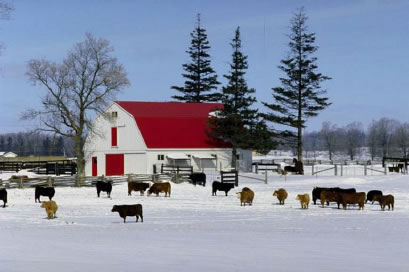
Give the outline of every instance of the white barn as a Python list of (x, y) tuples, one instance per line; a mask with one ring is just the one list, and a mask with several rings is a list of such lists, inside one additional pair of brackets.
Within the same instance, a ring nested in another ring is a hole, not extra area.
[[(209, 117), (212, 112), (221, 108), (223, 104), (211, 103), (150, 102), (116, 101), (101, 115), (94, 120), (94, 124), (99, 136), (88, 136), (84, 147), (86, 162), (85, 170), (87, 176), (97, 176), (104, 175), (108, 176), (130, 174), (148, 174), (153, 173), (154, 165), (160, 168), (160, 164), (183, 165), (191, 165), (195, 171), (200, 171), (214, 169), (219, 170), (231, 168), (231, 147), (225, 143), (216, 143), (209, 138), (206, 132)], [(239, 150), (239, 167), (241, 171), (251, 171), (252, 156), (251, 151)]]

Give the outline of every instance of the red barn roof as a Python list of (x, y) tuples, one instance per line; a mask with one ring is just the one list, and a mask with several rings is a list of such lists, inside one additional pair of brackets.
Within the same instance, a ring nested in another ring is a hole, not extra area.
[(230, 147), (224, 143), (218, 144), (211, 140), (206, 133), (208, 129), (208, 123), (209, 113), (223, 107), (221, 103), (192, 103), (170, 102), (143, 102), (121, 101), (116, 101), (117, 104), (133, 116), (148, 148), (217, 148)]

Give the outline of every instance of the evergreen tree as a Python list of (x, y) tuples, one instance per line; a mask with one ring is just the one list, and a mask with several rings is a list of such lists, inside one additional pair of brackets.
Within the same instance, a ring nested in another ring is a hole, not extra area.
[(222, 88), (222, 97), (223, 109), (219, 111), (216, 117), (211, 119), (210, 124), (210, 130), (209, 135), (217, 140), (221, 140), (232, 145), (232, 166), (236, 166), (237, 152), (237, 148), (246, 149), (250, 149), (259, 151), (266, 153), (272, 149), (272, 145), (271, 134), (268, 130), (266, 125), (259, 117), (258, 109), (251, 108), (257, 99), (251, 95), (255, 93), (255, 89), (248, 87), (244, 77), (247, 69), (248, 69), (247, 58), (241, 51), (242, 50), (239, 26), (235, 32), (235, 36), (231, 44), (233, 50), (232, 59), (230, 66), (230, 72), (224, 76), (228, 81), (227, 85)]
[(13, 139), (10, 135), (7, 139), (7, 142), (6, 151), (12, 151), (13, 147)]
[(281, 60), (281, 64), (278, 68), (286, 74), (286, 78), (280, 78), (281, 87), (272, 88), (275, 102), (271, 104), (262, 102), (271, 112), (264, 115), (265, 119), (277, 124), (289, 127), (289, 128), (277, 132), (278, 137), (285, 143), (297, 148), (298, 161), (302, 161), (302, 129), (305, 128), (305, 123), (307, 119), (318, 115), (318, 113), (330, 105), (326, 96), (325, 98), (326, 91), (321, 88), (320, 84), (330, 78), (316, 71), (318, 67), (316, 63), (317, 58), (312, 56), (318, 48), (315, 44), (315, 33), (308, 33), (306, 22), (308, 18), (304, 12), (303, 7), (294, 16), (291, 20), (291, 31), (289, 37), (290, 41), (288, 45), (290, 50), (288, 57)]
[(14, 150), (16, 151), (18, 155), (22, 156), (26, 155), (25, 148), (25, 139), (23, 137), (22, 133), (18, 133), (16, 138)]
[(210, 48), (205, 29), (201, 27), (200, 20), (200, 14), (197, 14), (197, 26), (191, 34), (192, 39), (190, 48), (187, 52), (191, 58), (191, 63), (183, 64), (183, 69), (187, 72), (181, 75), (186, 79), (183, 87), (173, 86), (171, 88), (180, 92), (180, 95), (175, 95), (171, 97), (177, 100), (188, 102), (212, 102), (220, 100), (220, 95), (217, 91), (217, 85), (221, 84), (217, 80), (217, 75), (210, 65), (210, 56), (208, 52)]
[(4, 151), (5, 149), (5, 144), (4, 137), (2, 136), (0, 136), (0, 151)]
[(50, 150), (51, 142), (48, 136), (43, 140), (42, 149), (42, 154), (45, 155), (50, 155)]
[(64, 155), (64, 143), (63, 136), (62, 138), (61, 136), (57, 138), (54, 152), (54, 155), (59, 156)]

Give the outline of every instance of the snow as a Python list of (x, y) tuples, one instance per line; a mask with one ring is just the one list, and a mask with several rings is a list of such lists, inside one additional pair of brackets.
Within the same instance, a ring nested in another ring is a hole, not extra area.
[[(34, 189), (8, 189), (9, 199), (8, 207), (0, 209), (0, 271), (197, 271), (363, 271), (409, 271), (409, 234), (409, 176), (400, 174), (364, 176), (364, 175), (336, 177), (332, 175), (310, 176), (289, 175), (286, 179), (276, 174), (270, 174), (268, 183), (241, 177), (239, 187), (232, 190), (226, 198), (223, 191), (216, 196), (211, 196), (211, 182), (217, 179), (216, 174), (208, 174), (206, 187), (172, 183), (172, 194), (170, 198), (151, 196), (141, 196), (137, 193), (127, 196), (127, 183), (115, 185), (110, 200), (103, 191), (98, 199), (95, 188), (89, 187), (79, 188), (57, 187), (54, 199), (59, 206), (56, 219), (47, 221), (45, 211), (34, 200)], [(313, 186), (327, 186), (354, 187), (359, 191), (378, 189), (395, 196), (395, 211), (381, 211), (379, 205), (366, 204), (364, 212), (355, 207), (349, 207), (346, 211), (337, 209), (335, 204), (324, 208), (311, 204), (309, 210), (302, 210), (295, 196), (300, 193), (311, 193)], [(118, 214), (110, 211), (113, 205), (142, 203), (144, 211), (144, 223), (135, 223), (135, 217), (128, 217), (125, 225)], [(241, 207), (235, 193), (245, 186), (252, 188), (255, 193), (253, 206)], [(290, 194), (284, 206), (280, 206), (272, 191), (282, 187)], [(7, 174), (0, 174), (0, 178), (5, 179)]]

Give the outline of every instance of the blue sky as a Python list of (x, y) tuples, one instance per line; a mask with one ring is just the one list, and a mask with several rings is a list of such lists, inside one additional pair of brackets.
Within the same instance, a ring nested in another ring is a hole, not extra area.
[(409, 1), (320, 0), (244, 1), (200, 1), (196, 0), (177, 1), (166, 1), (62, 0), (13, 0), (15, 10), (10, 21), (0, 21), (0, 40), (6, 46), (0, 57), (0, 133), (26, 131), (31, 128), (30, 124), (19, 120), (21, 112), (28, 107), (40, 107), (40, 98), (46, 91), (39, 86), (32, 86), (25, 74), (28, 60), (42, 58), (58, 62), (62, 60), (75, 43), (84, 40), (86, 31), (110, 41), (115, 50), (114, 54), (127, 70), (131, 86), (118, 96), (118, 100), (155, 101), (169, 101), (175, 93), (169, 86), (183, 84), (182, 65), (190, 60), (185, 52), (190, 44), (190, 34), (195, 25), (197, 13), (201, 13), (202, 25), (206, 30), (211, 47), (212, 65), (219, 75), (219, 80), (226, 83), (222, 75), (228, 72), (231, 55), (230, 42), (238, 25), (241, 29), (243, 52), (248, 55), (249, 68), (247, 78), (249, 87), (255, 88), (258, 101), (272, 102), (271, 88), (279, 85), (279, 77), (284, 76), (277, 67), (281, 59), (287, 56), (288, 46), (289, 21), (297, 8), (304, 6), (309, 18), (309, 30), (316, 33), (316, 44), (320, 47), (317, 52), (319, 71), (333, 78), (324, 85), (332, 105), (307, 123), (307, 131), (319, 130), (323, 121), (331, 121), (340, 127), (357, 120), (366, 126), (372, 121), (383, 117), (394, 118), (403, 122), (409, 122)]

